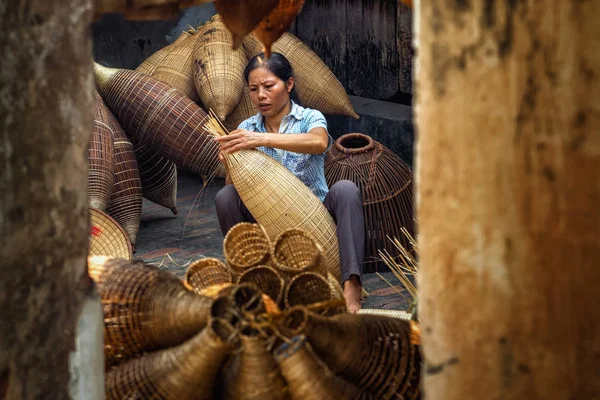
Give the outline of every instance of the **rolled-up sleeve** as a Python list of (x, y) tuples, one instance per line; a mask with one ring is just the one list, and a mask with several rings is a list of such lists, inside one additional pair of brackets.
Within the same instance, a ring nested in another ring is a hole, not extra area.
[[(324, 116), (320, 111), (311, 109), (303, 119), (304, 127), (303, 132), (310, 132), (312, 129), (320, 127), (328, 130), (327, 122)], [(327, 152), (333, 144), (333, 140), (331, 136), (328, 131), (328, 144), (326, 151)]]

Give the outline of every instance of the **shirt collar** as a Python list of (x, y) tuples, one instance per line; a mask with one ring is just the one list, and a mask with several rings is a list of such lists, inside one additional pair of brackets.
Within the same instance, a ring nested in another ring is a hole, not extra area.
[[(291, 101), (292, 104), (290, 113), (288, 115), (284, 116), (283, 121), (286, 118), (291, 116), (298, 120), (302, 120), (304, 116), (304, 112), (305, 108), (299, 105), (292, 100)], [(262, 114), (259, 112), (251, 118), (250, 123), (256, 127), (260, 127), (264, 125), (264, 120)]]

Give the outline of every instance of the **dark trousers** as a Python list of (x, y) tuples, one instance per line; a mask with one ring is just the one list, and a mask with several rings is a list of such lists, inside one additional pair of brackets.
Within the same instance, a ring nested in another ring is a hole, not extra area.
[[(323, 203), (336, 223), (336, 229), (339, 245), (342, 279), (342, 283), (349, 279), (350, 275), (358, 275), (361, 281), (363, 272), (362, 264), (364, 260), (364, 244), (365, 238), (363, 209), (360, 191), (352, 181), (342, 180), (334, 184), (330, 189)], [(217, 194), (215, 198), (216, 211), (223, 236), (236, 224), (242, 222), (257, 222), (245, 206), (233, 185), (226, 185)]]

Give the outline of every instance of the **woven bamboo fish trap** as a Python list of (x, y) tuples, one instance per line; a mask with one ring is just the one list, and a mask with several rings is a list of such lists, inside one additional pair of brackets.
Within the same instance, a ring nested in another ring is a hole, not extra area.
[(106, 109), (99, 94), (95, 92), (95, 109), (93, 130), (88, 149), (89, 170), (88, 171), (88, 188), (89, 202), (90, 206), (100, 210), (105, 210), (109, 201), (113, 189), (114, 181), (114, 153), (112, 133), (110, 129), (106, 124), (108, 117), (106, 114)]
[(114, 155), (114, 184), (111, 196), (106, 208), (106, 212), (120, 224), (127, 234), (132, 244), (135, 245), (141, 219), (142, 207), (142, 190), (137, 161), (133, 149), (133, 145), (127, 137), (121, 126), (110, 110), (102, 103), (97, 103), (102, 105), (106, 118), (104, 125), (109, 128), (112, 134)]
[(197, 293), (201, 293), (205, 290), (216, 285), (231, 284), (233, 281), (232, 275), (228, 267), (221, 261), (215, 258), (204, 258), (191, 263), (185, 272), (184, 282), (187, 288), (196, 292)]
[(176, 207), (177, 187), (177, 169), (175, 164), (152, 150), (145, 143), (133, 143), (135, 156), (138, 162), (138, 166), (142, 188), (142, 195), (147, 199), (157, 204), (170, 209), (176, 215), (178, 212)]
[(284, 343), (275, 350), (274, 356), (286, 381), (292, 399), (313, 400), (334, 399), (375, 400), (372, 396), (363, 392), (351, 383), (345, 381), (334, 374), (314, 353), (305, 336), (301, 335), (293, 338), (290, 343)]
[(304, 272), (297, 275), (289, 281), (285, 290), (284, 299), (286, 308), (291, 308), (295, 306), (303, 305), (309, 308), (315, 307), (315, 312), (325, 315), (334, 315), (346, 312), (345, 301), (342, 293), (334, 286), (330, 282), (328, 278), (316, 273), (308, 272)]
[(237, 49), (245, 36), (255, 28), (261, 20), (263, 20), (278, 4), (279, 0), (219, 0), (214, 2), (214, 6), (232, 35), (232, 48)]
[(237, 129), (241, 122), (257, 114), (258, 113), (258, 109), (251, 100), (249, 90), (247, 85), (245, 85), (241, 98), (238, 104), (235, 109), (225, 121), (224, 124), (229, 130), (233, 130)]
[(385, 267), (379, 256), (378, 251), (386, 249), (392, 257), (398, 256), (399, 251), (389, 238), (398, 238), (406, 249), (412, 249), (409, 240), (402, 232), (402, 227), (414, 236), (414, 224), (412, 186), (412, 172), (402, 160), (390, 150), (368, 136), (360, 133), (349, 133), (337, 139), (327, 154), (325, 161), (325, 176), (329, 187), (341, 180), (349, 180), (355, 183), (361, 191), (365, 224), (365, 253), (364, 272), (373, 272)]
[(156, 79), (130, 70), (112, 69), (95, 64), (96, 79), (101, 93), (107, 104), (123, 124), (123, 126), (136, 142), (144, 143), (154, 151), (190, 171), (205, 177), (210, 177), (224, 168), (218, 159), (219, 147), (205, 128), (207, 114), (194, 102), (174, 89)]
[(266, 57), (269, 58), (271, 54), (271, 47), (282, 35), (285, 32), (290, 28), (296, 17), (300, 12), (304, 4), (304, 0), (279, 0), (278, 4), (258, 25), (253, 32), (256, 36), (263, 44)]
[(356, 315), (344, 314), (331, 317), (323, 317), (307, 311), (304, 307), (295, 307), (289, 311), (280, 328), (281, 332), (291, 337), (301, 334), (306, 335), (312, 347), (321, 360), (336, 374), (347, 381), (352, 382), (362, 390), (371, 394), (374, 398), (383, 400), (400, 398), (409, 399), (420, 399), (420, 378), (421, 358), (419, 346), (413, 344), (413, 322), (399, 319), (373, 315)]
[(211, 400), (215, 398), (215, 381), (226, 357), (235, 347), (237, 335), (235, 329), (222, 320), (213, 319), (206, 328), (184, 343), (174, 347), (148, 354), (119, 366), (108, 372), (106, 378), (106, 393), (107, 399), (121, 400), (126, 399), (197, 400)]
[(223, 242), (223, 252), (227, 262), (235, 275), (245, 272), (248, 268), (267, 263), (270, 257), (271, 242), (265, 230), (259, 224), (242, 222), (237, 224), (230, 229), (225, 236)]
[[(197, 293), (220, 301), (222, 296), (229, 296), (229, 292), (231, 289), (240, 285), (244, 287), (249, 286), (255, 289), (259, 290), (256, 284), (247, 282), (240, 282), (239, 284), (227, 283), (217, 284), (206, 288), (199, 291), (195, 290)], [(262, 303), (264, 306), (265, 312), (269, 314), (279, 314), (281, 310), (276, 302), (266, 293), (261, 293)], [(222, 303), (220, 307), (218, 303), (214, 310), (220, 309), (227, 304), (231, 307), (239, 307), (230, 299), (228, 299)], [(222, 315), (218, 313), (213, 315), (216, 317)]]
[(186, 35), (184, 31), (173, 43), (162, 48), (158, 50), (151, 55), (142, 62), (135, 70), (136, 72), (151, 76), (159, 65), (161, 64), (169, 52), (173, 49), (174, 45), (181, 43), (185, 39), (190, 35), (188, 34)]
[(248, 328), (240, 333), (240, 349), (227, 360), (222, 370), (221, 379), (224, 393), (218, 398), (225, 400), (288, 400), (287, 386), (272, 355), (267, 349), (267, 344), (257, 333)]
[(281, 304), (283, 297), (285, 282), (276, 269), (266, 265), (259, 265), (248, 269), (240, 275), (237, 280), (237, 284), (252, 284), (269, 297), (277, 304)]
[(322, 259), (322, 252), (315, 240), (309, 233), (301, 229), (291, 228), (281, 233), (276, 239), (271, 249), (272, 258), (277, 269), (281, 271), (286, 278), (290, 278), (299, 273), (306, 272), (316, 272), (324, 276), (327, 276), (327, 269), (325, 264)]
[(89, 250), (88, 252), (89, 256), (107, 256), (129, 260), (133, 257), (131, 244), (127, 235), (118, 223), (111, 217), (103, 211), (90, 207), (90, 223), (91, 227), (90, 234)]
[(247, 284), (238, 284), (228, 286), (221, 290), (211, 306), (210, 315), (213, 318), (218, 318), (223, 319), (235, 327), (238, 328), (246, 324), (246, 319), (254, 320), (256, 315), (263, 314), (267, 312), (263, 294), (253, 285)]
[(197, 35), (193, 49), (193, 74), (196, 90), (202, 102), (207, 109), (212, 109), (223, 122), (234, 110), (240, 101), (245, 85), (243, 74), (247, 63), (244, 51), (240, 47), (236, 50), (232, 49), (232, 36), (217, 14), (210, 22), (204, 25)]
[(180, 280), (170, 273), (142, 263), (104, 257), (90, 257), (88, 261), (88, 269), (90, 276), (95, 282), (102, 303), (104, 315), (104, 335), (106, 366), (110, 367), (121, 363), (149, 351), (156, 350), (180, 344), (200, 331), (207, 323), (212, 303), (211, 299), (188, 291)]
[[(316, 53), (315, 53), (298, 38), (290, 33), (285, 33), (273, 44), (273, 51), (283, 54), (289, 61), (293, 69), (296, 93), (301, 104), (306, 107), (319, 110), (323, 113), (333, 115), (344, 115), (359, 118), (354, 109), (346, 91), (341, 83)], [(251, 34), (244, 39), (243, 45), (248, 59), (260, 54), (263, 48), (261, 43), (255, 35)]]

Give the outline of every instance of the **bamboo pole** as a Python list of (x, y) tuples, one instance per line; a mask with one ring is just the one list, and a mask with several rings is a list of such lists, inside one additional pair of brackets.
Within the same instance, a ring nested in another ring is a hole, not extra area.
[(427, 399), (600, 399), (600, 312), (596, 302), (600, 295), (600, 41), (600, 1), (474, 1), (424, 1), (416, 6), (417, 61), (416, 66), (418, 143), (417, 148), (417, 194), (421, 280), (418, 309), (423, 323), (424, 391)]

